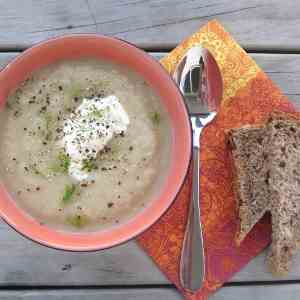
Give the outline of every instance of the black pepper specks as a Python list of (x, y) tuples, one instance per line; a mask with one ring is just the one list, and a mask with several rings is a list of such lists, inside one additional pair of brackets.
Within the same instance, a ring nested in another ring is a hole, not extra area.
[(113, 202), (109, 202), (108, 204), (107, 202), (107, 207), (109, 208), (113, 207), (114, 203)]

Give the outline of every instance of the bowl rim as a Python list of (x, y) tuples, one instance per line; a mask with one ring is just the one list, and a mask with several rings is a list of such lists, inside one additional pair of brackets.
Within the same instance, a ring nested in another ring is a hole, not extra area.
[[(53, 43), (61, 41), (67, 41), (70, 39), (95, 39), (100, 42), (104, 40), (114, 44), (118, 44), (135, 55), (148, 62), (157, 73), (167, 82), (170, 89), (176, 94), (181, 106), (183, 117), (185, 124), (181, 124), (186, 127), (184, 139), (185, 139), (184, 151), (182, 161), (183, 167), (177, 180), (176, 188), (173, 188), (169, 196), (160, 207), (160, 210), (144, 224), (136, 225), (133, 221), (137, 218), (136, 214), (130, 221), (118, 224), (118, 228), (128, 225), (136, 226), (129, 232), (121, 234), (117, 239), (104, 243), (100, 241), (99, 235), (104, 232), (109, 233), (114, 227), (90, 233), (75, 233), (64, 231), (62, 232), (40, 224), (15, 204), (13, 198), (6, 193), (0, 190), (0, 215), (8, 225), (9, 225), (17, 232), (27, 238), (44, 246), (65, 251), (82, 252), (96, 251), (109, 248), (126, 242), (134, 238), (142, 233), (158, 221), (164, 215), (175, 200), (183, 185), (187, 176), (192, 154), (192, 131), (188, 111), (182, 94), (179, 89), (166, 70), (158, 61), (145, 51), (130, 43), (121, 39), (104, 35), (91, 33), (83, 34), (78, 34), (69, 34), (47, 39), (40, 42), (27, 49), (9, 62), (0, 72), (0, 81), (8, 75), (9, 76), (13, 68), (16, 73), (18, 68), (18, 64), (29, 57), (33, 55), (35, 51), (47, 47)], [(56, 240), (41, 237), (40, 231), (45, 231), (46, 236), (50, 231), (56, 235), (68, 236), (77, 239), (78, 244), (75, 242), (70, 244), (64, 243), (61, 237)], [(22, 227), (11, 214), (12, 208), (17, 213), (30, 222), (30, 226)], [(88, 245), (80, 239), (84, 236), (94, 237), (98, 242)], [(6, 211), (7, 206), (1, 202), (8, 200), (11, 209)], [(27, 229), (31, 226), (35, 226), (35, 233)], [(144, 214), (148, 210), (146, 206), (142, 211)], [(152, 202), (158, 202), (164, 199), (152, 200)]]

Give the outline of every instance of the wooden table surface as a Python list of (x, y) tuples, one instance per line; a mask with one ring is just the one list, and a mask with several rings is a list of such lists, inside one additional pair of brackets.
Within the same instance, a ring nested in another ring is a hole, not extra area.
[[(36, 42), (49, 37), (69, 33), (101, 33), (123, 38), (144, 48), (157, 58), (161, 57), (178, 44), (181, 40), (211, 19), (216, 18), (224, 25), (267, 73), (282, 89), (286, 95), (300, 106), (300, 3), (296, 0), (221, 0), (75, 0), (5, 0), (0, 0), (0, 67), (4, 66), (21, 51)], [(75, 300), (84, 299), (127, 300), (132, 299), (155, 300), (161, 299), (174, 300), (183, 298), (145, 254), (138, 247), (134, 241), (112, 249), (93, 253), (71, 253), (50, 249), (36, 244), (19, 235), (4, 223), (0, 221), (0, 299), (41, 299), (45, 300), (70, 299)], [(243, 299), (247, 300), (254, 299), (258, 300), (271, 298), (275, 300), (283, 299), (290, 300), (300, 298), (300, 254), (287, 278), (274, 278), (266, 272), (264, 252), (240, 272), (211, 298), (215, 300), (227, 299), (234, 300)]]

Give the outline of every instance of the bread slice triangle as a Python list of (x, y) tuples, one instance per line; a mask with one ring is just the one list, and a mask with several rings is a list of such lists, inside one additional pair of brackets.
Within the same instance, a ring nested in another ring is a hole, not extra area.
[(300, 147), (300, 121), (291, 115), (277, 112), (272, 115), (267, 124), (268, 138), (268, 158), (266, 163), (270, 171), (269, 186), (271, 204), (272, 226), (272, 243), (268, 259), (272, 272), (281, 275), (286, 274), (290, 267), (293, 257), (296, 253), (300, 243)]
[(274, 112), (263, 126), (247, 126), (232, 130), (228, 133), (230, 146), (234, 164), (238, 214), (240, 220), (236, 238), (237, 244), (241, 243), (248, 233), (267, 211), (271, 211), (272, 221), (272, 243), (268, 257), (268, 261), (272, 272), (276, 274), (286, 274), (291, 264), (292, 259), (300, 245), (300, 121), (292, 115), (286, 113)]
[(258, 126), (245, 126), (239, 129), (234, 129), (229, 132), (229, 142), (231, 149), (232, 156), (234, 164), (235, 188), (239, 220), (239, 228), (236, 236), (236, 240), (238, 244), (243, 241), (243, 240), (256, 223), (261, 219), (266, 212), (270, 210), (270, 206), (268, 185), (266, 183), (268, 174), (263, 153), (265, 149), (265, 128)]

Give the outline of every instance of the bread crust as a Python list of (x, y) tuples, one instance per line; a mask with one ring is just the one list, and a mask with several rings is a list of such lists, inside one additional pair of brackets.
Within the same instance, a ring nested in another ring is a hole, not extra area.
[[(255, 194), (255, 189), (262, 187), (259, 182), (248, 186), (254, 192), (248, 197), (248, 190), (245, 191), (241, 184), (241, 178), (246, 179), (251, 179), (252, 173), (257, 169), (251, 169), (246, 177), (244, 172), (249, 172), (249, 166), (247, 161), (243, 166), (239, 160), (245, 159), (242, 147), (237, 149), (233, 136), (240, 132), (240, 136), (236, 135), (238, 145), (244, 142), (243, 130), (252, 129), (265, 130), (263, 148), (264, 152), (258, 151), (257, 153), (262, 155), (260, 161), (255, 155), (253, 162), (260, 169), (260, 164), (264, 164), (264, 170), (261, 174), (264, 175), (266, 170), (271, 171), (271, 178), (275, 178), (274, 184), (278, 182), (276, 178), (278, 170), (278, 162), (282, 161), (282, 157), (278, 151), (279, 148), (274, 147), (274, 142), (277, 141), (277, 145), (288, 145), (290, 136), (285, 130), (291, 125), (300, 128), (300, 113), (288, 113), (280, 111), (273, 111), (265, 120), (261, 125), (247, 125), (229, 130), (226, 133), (229, 152), (229, 157), (231, 161), (233, 178), (234, 181), (233, 186), (236, 202), (236, 210), (238, 218), (238, 224), (235, 239), (238, 246), (242, 241), (254, 225), (249, 218), (249, 215), (241, 210), (241, 205), (246, 203), (242, 209), (249, 208), (252, 203), (250, 198), (262, 201), (261, 194)], [(284, 203), (288, 200), (285, 195), (275, 194), (281, 191), (281, 185), (278, 185), (274, 191), (275, 186), (271, 186), (266, 189), (262, 188), (263, 193), (267, 192), (269, 207), (266, 209), (271, 211), (272, 217), (272, 243), (268, 258), (268, 264), (273, 274), (282, 276), (287, 273), (292, 258), (295, 254), (295, 249), (299, 249), (300, 243), (300, 236), (298, 241), (296, 236), (299, 232), (293, 236), (292, 244), (289, 247), (284, 241), (288, 238), (284, 236), (286, 227), (277, 227), (281, 224), (286, 225), (279, 220), (286, 220), (282, 216), (280, 212), (285, 211), (286, 207)], [(250, 215), (258, 220), (260, 215), (249, 209)], [(249, 143), (256, 142), (249, 130)], [(284, 156), (285, 162), (290, 166), (292, 161)], [(293, 138), (299, 141), (296, 129), (293, 126), (295, 134)], [(298, 160), (297, 151), (295, 147), (294, 159)], [(252, 153), (252, 148), (245, 148), (249, 150), (244, 153)], [(244, 220), (244, 225), (245, 233), (241, 225)], [(269, 186), (268, 179), (265, 186)], [(241, 186), (243, 189), (243, 194), (241, 194)], [(235, 151), (240, 151), (236, 156)], [(244, 147), (250, 147), (246, 143)], [(277, 132), (279, 132), (279, 136), (277, 138)], [(272, 159), (277, 156), (277, 160)], [(288, 217), (292, 218), (292, 214)], [(253, 226), (245, 226), (245, 224)], [(271, 153), (271, 159), (269, 158)]]
[(238, 246), (240, 245), (248, 233), (253, 227), (253, 225), (247, 232), (243, 232), (241, 226), (242, 220), (246, 218), (245, 214), (240, 209), (242, 202), (242, 197), (240, 187), (241, 183), (240, 179), (240, 175), (243, 171), (243, 168), (238, 161), (234, 159), (234, 155), (233, 154), (236, 149), (236, 147), (233, 139), (233, 135), (241, 130), (254, 129), (263, 129), (265, 125), (245, 125), (239, 128), (234, 128), (226, 131), (227, 142), (228, 146), (231, 151), (229, 151), (229, 157), (231, 164), (232, 168), (233, 180), (233, 191), (235, 196), (236, 204), (236, 212), (238, 220), (237, 225), (237, 229), (235, 235), (235, 241)]
[(273, 121), (274, 120), (287, 120), (295, 122), (299, 124), (300, 126), (300, 113), (298, 112), (283, 112), (278, 110), (274, 110), (267, 119), (266, 122), (267, 124)]

